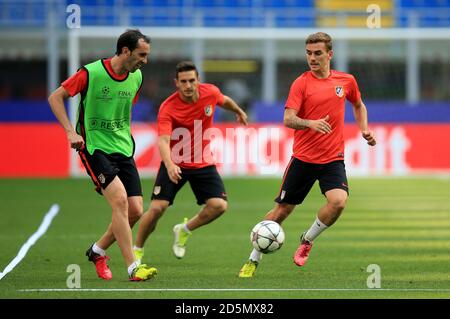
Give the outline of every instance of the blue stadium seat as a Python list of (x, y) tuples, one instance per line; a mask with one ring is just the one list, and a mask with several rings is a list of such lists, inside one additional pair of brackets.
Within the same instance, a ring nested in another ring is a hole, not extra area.
[(153, 5), (154, 0), (132, 0), (127, 2), (130, 7), (143, 7)]
[(399, 5), (401, 10), (399, 10), (400, 14), (397, 19), (397, 26), (402, 27), (406, 27), (410, 26), (409, 17), (413, 12), (418, 18), (418, 27), (448, 27), (450, 24), (450, 0), (400, 0)]
[(113, 6), (117, 5), (117, 0), (66, 0), (66, 5), (73, 4), (77, 4), (81, 6)]
[(26, 13), (27, 11), (25, 6), (21, 4), (14, 3), (10, 3), (6, 8), (7, 12), (7, 15), (14, 21), (21, 21), (26, 20)]
[(316, 20), (314, 16), (310, 16), (312, 17), (298, 17), (294, 18), (278, 17), (275, 20), (275, 26), (278, 27), (292, 28), (293, 27), (314, 27), (316, 22)]
[(181, 0), (133, 0), (129, 2), (127, 2), (127, 5), (140, 6), (161, 7), (177, 7), (182, 8), (184, 4), (185, 1)]
[[(130, 11), (130, 23), (138, 25), (171, 26), (195, 26), (197, 13), (205, 10), (203, 17), (204, 26), (239, 27), (252, 27), (265, 26), (267, 12), (272, 14), (275, 27), (314, 27), (316, 23), (316, 17), (314, 16), (316, 0), (126, 0), (64, 0), (61, 5), (77, 4), (81, 6), (82, 12), (82, 25), (118, 25), (121, 20), (120, 13)], [(396, 13), (396, 26), (405, 27), (409, 25), (408, 18), (410, 12), (416, 12), (419, 18), (418, 27), (450, 27), (450, 0), (393, 0), (397, 6)], [(47, 19), (47, 0), (0, 0), (0, 10), (2, 18), (0, 26), (45, 26)], [(158, 9), (155, 15), (149, 14), (152, 9)]]
[(195, 6), (198, 7), (213, 8), (217, 7), (238, 8), (251, 8), (253, 4), (252, 0), (197, 0), (193, 2), (195, 2)]
[(429, 8), (438, 7), (450, 7), (450, 0), (400, 0), (399, 3), (400, 8), (408, 8), (427, 7), (431, 7)]
[(265, 7), (274, 8), (279, 8), (300, 7), (315, 7), (315, 0), (265, 0), (267, 1), (263, 1)]
[(255, 16), (255, 17), (250, 16), (246, 17), (230, 16), (215, 17), (211, 16), (205, 16), (203, 22), (206, 27), (264, 27), (264, 19), (260, 17)]

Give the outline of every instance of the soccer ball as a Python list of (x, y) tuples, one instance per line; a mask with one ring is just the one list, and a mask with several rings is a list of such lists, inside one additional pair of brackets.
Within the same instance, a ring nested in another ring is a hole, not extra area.
[(281, 226), (277, 223), (273, 221), (269, 220), (265, 220), (255, 225), (252, 230), (250, 235), (250, 239), (254, 248), (260, 252), (265, 254), (272, 253), (280, 249), (284, 241), (285, 237), (284, 231)]

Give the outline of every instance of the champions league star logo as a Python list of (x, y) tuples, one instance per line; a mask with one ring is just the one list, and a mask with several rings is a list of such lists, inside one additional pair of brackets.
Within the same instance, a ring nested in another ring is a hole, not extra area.
[(112, 97), (110, 95), (110, 88), (107, 86), (103, 86), (100, 91), (101, 93), (96, 96), (96, 98), (97, 100), (108, 101), (112, 100)]
[(336, 86), (335, 88), (335, 92), (338, 97), (342, 97), (344, 94), (344, 90), (343, 86)]
[(102, 93), (104, 96), (108, 95), (110, 91), (109, 87), (105, 86), (102, 88)]

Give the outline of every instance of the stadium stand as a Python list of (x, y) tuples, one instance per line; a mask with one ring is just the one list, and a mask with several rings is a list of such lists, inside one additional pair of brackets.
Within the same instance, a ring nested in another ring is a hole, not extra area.
[[(284, 27), (342, 26), (349, 27), (359, 27), (365, 23), (367, 6), (373, 2), (369, 0), (358, 1), (354, 0), (250, 0), (134, 0), (130, 1), (116, 0), (68, 0), (64, 1), (22, 0), (14, 1), (0, 0), (0, 26), (7, 27), (18, 27), (45, 26), (47, 14), (49, 7), (56, 7), (60, 10), (71, 4), (79, 4), (83, 9), (83, 25), (129, 25), (136, 24), (146, 26), (195, 26), (218, 27), (261, 27), (265, 26)], [(450, 27), (450, 0), (380, 0), (375, 3), (382, 9), (382, 23), (384, 27), (406, 27), (411, 24), (410, 19), (414, 17), (414, 23), (421, 27)]]

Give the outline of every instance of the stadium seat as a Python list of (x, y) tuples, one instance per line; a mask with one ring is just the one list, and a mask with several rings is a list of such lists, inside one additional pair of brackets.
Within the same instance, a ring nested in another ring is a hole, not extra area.
[[(341, 12), (346, 16), (344, 26), (353, 27), (360, 27), (365, 26), (367, 17), (366, 8), (373, 0), (363, 0), (359, 1), (351, 0), (132, 0), (128, 1), (116, 0), (65, 0), (58, 4), (64, 6), (71, 4), (79, 4), (82, 9), (82, 25), (118, 25), (123, 22), (123, 14), (127, 18), (126, 23), (145, 26), (193, 26), (197, 24), (196, 16), (203, 16), (203, 25), (217, 27), (258, 27), (267, 25), (267, 17), (273, 17), (273, 26), (278, 27), (312, 27), (316, 26), (335, 27), (343, 23), (335, 14)], [(450, 27), (450, 0), (381, 0), (374, 2), (382, 8), (382, 27), (409, 27), (411, 13), (418, 15), (418, 27)], [(0, 11), (2, 15), (0, 26), (38, 26), (42, 27), (46, 25), (48, 9), (45, 0), (5, 0), (0, 2)]]

